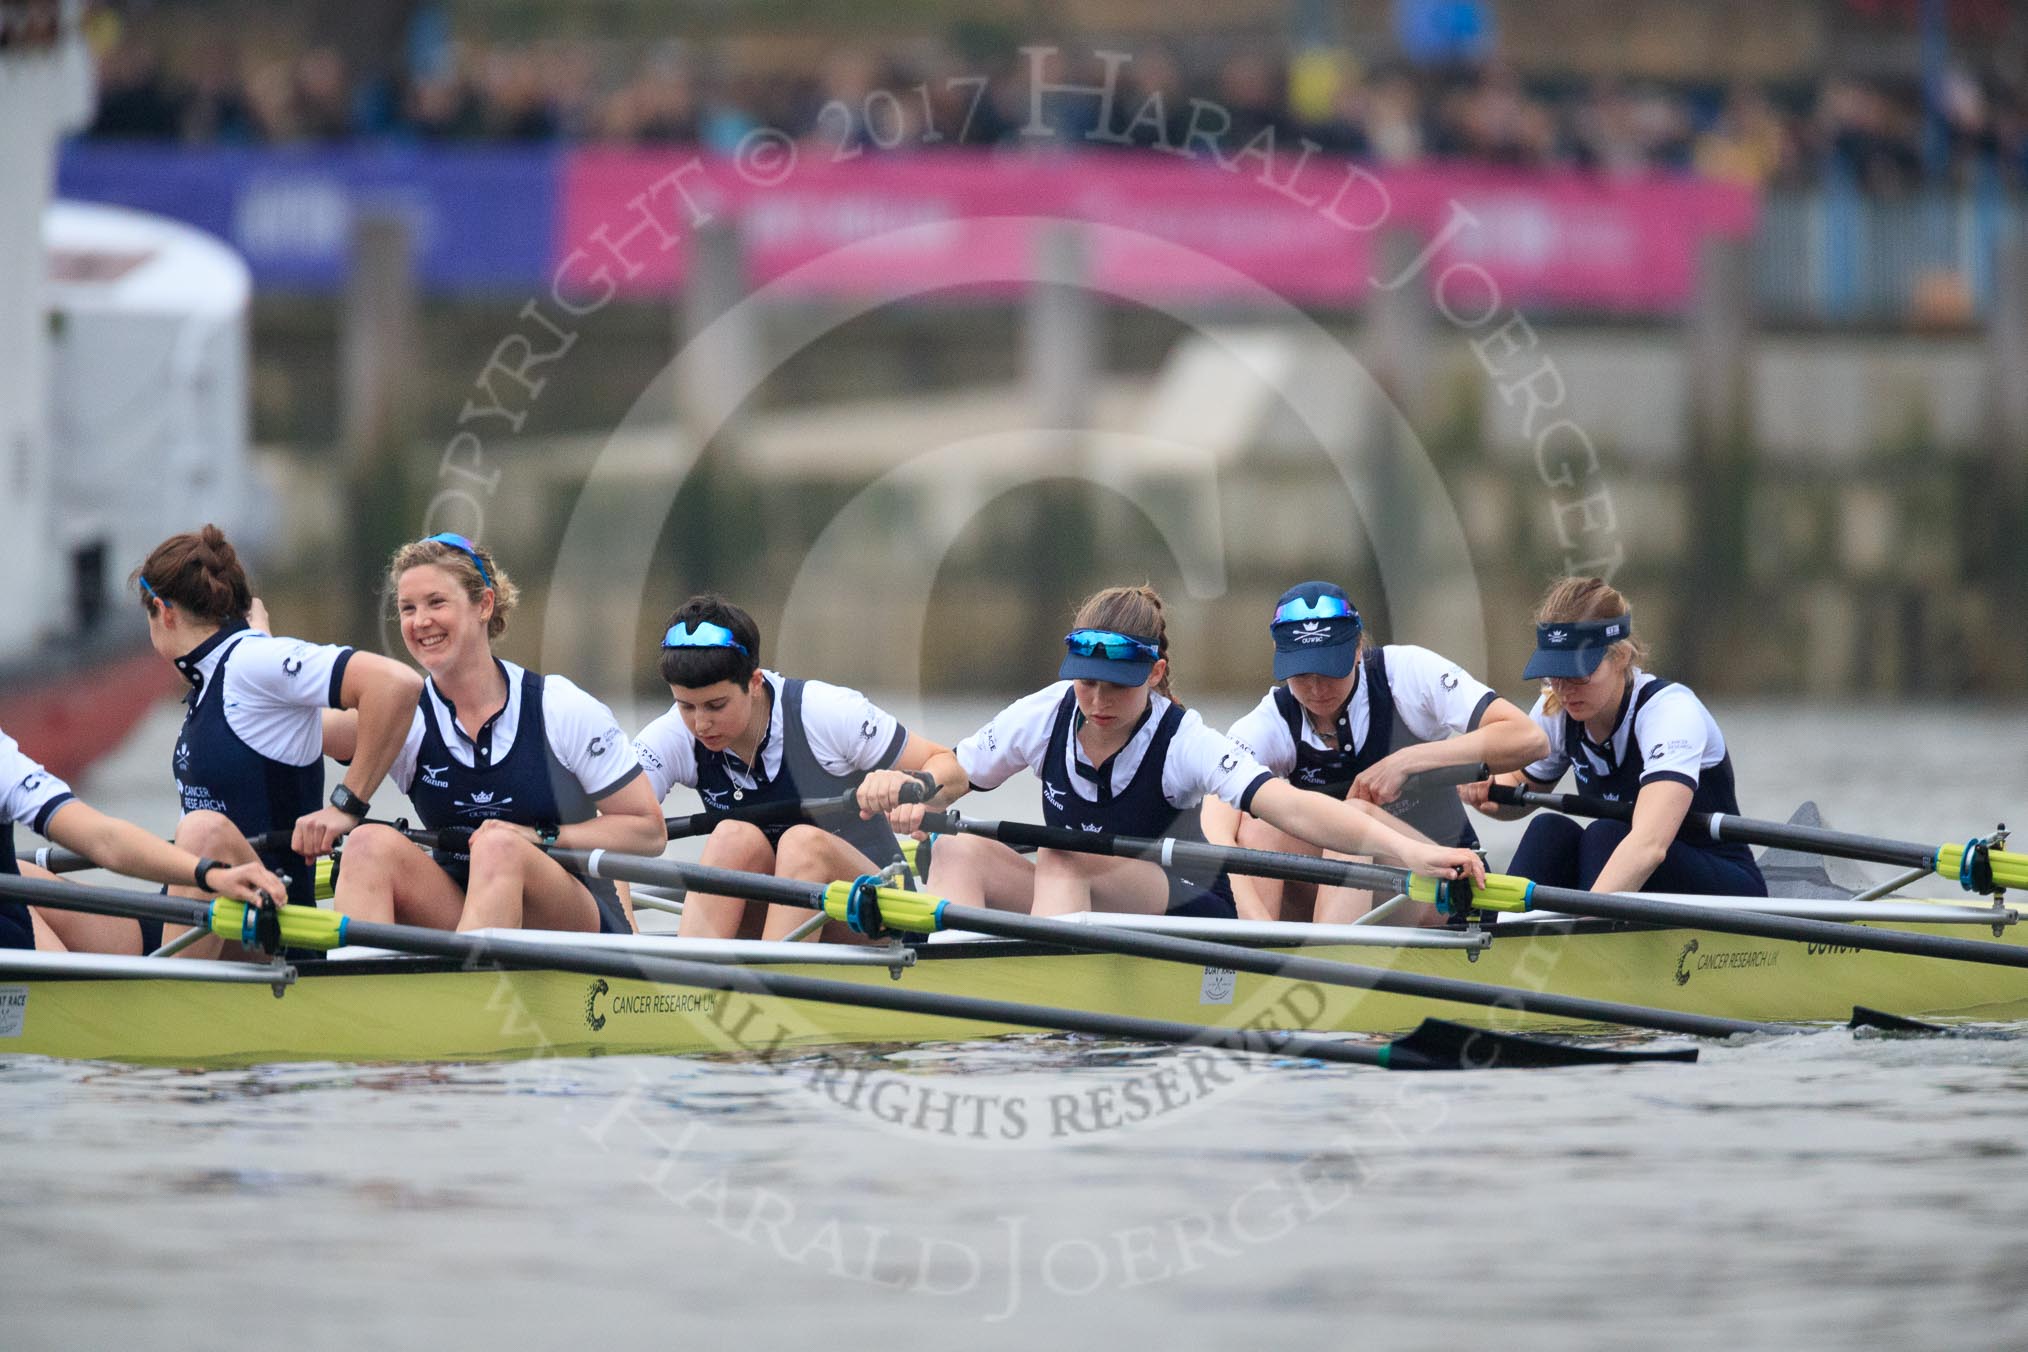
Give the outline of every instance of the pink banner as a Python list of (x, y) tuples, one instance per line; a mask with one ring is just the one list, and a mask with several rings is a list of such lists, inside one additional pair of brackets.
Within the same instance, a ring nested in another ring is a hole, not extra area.
[(1098, 223), (1091, 278), (1102, 289), (1177, 300), (1238, 299), (1258, 285), (1300, 304), (1353, 303), (1390, 279), (1381, 269), (1378, 240), (1397, 229), (1409, 235), (1411, 271), (1462, 321), (1475, 321), (1487, 304), (1652, 312), (1679, 309), (1692, 293), (1700, 244), (1709, 235), (1743, 236), (1753, 228), (1758, 204), (1743, 187), (1679, 177), (1606, 180), (1570, 173), (1543, 175), (1458, 166), (1387, 170), (1322, 159), (1212, 163), (1145, 153), (1055, 155), (957, 151), (830, 161), (830, 153), (781, 145), (772, 161), (702, 160), (680, 153), (590, 151), (571, 155), (564, 167), (558, 277), (565, 289), (610, 288), (633, 294), (666, 293), (682, 281), (690, 230), (704, 218), (738, 223), (752, 282), (800, 297), (864, 296), (940, 287), (1011, 289), (1037, 273), (1040, 242), (1051, 221)]

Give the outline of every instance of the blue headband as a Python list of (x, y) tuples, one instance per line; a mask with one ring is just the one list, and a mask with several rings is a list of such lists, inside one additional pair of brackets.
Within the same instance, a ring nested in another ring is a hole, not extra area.
[(709, 622), (700, 622), (693, 626), (686, 621), (671, 626), (664, 634), (661, 645), (664, 649), (687, 648), (730, 648), (750, 656), (749, 650), (724, 626)]
[(486, 566), (477, 551), (477, 546), (465, 536), (450, 532), (443, 532), (427, 537), (425, 542), (434, 542), (446, 545), (463, 553), (471, 559), (481, 576), (482, 584), (490, 589), (493, 585)]

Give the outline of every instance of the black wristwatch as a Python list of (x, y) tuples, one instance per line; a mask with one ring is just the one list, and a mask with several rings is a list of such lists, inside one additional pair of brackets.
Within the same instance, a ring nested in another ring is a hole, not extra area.
[(210, 891), (207, 881), (208, 875), (216, 869), (223, 866), (220, 861), (207, 857), (199, 857), (193, 872), (195, 885), (201, 891)]
[(329, 800), (331, 805), (350, 815), (363, 820), (370, 814), (370, 803), (353, 792), (341, 782), (333, 790)]
[(538, 841), (543, 847), (553, 847), (558, 843), (561, 827), (553, 823), (540, 825), (537, 829)]

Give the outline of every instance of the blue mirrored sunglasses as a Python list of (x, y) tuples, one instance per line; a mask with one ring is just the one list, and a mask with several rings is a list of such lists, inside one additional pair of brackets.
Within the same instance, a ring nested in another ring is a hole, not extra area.
[(1356, 612), (1348, 601), (1340, 597), (1325, 595), (1314, 598), (1295, 598), (1281, 605), (1274, 614), (1271, 624), (1352, 617), (1356, 619)]
[(1084, 657), (1095, 657), (1115, 661), (1154, 661), (1160, 658), (1159, 646), (1148, 640), (1112, 631), (1089, 629), (1078, 629), (1066, 635), (1066, 646), (1073, 655)]
[(714, 623), (704, 622), (691, 627), (687, 622), (673, 625), (664, 634), (661, 645), (664, 649), (681, 648), (732, 648), (746, 655), (750, 651), (725, 627)]
[(480, 574), (483, 585), (489, 588), (493, 586), (486, 566), (477, 551), (477, 546), (465, 536), (450, 532), (443, 532), (425, 538), (430, 542), (440, 543), (456, 549), (465, 554), (471, 559)]

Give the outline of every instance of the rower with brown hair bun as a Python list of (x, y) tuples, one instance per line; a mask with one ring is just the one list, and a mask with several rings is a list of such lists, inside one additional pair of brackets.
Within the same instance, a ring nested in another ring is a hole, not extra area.
[[(164, 539), (132, 574), (156, 653), (173, 663), (189, 684), (188, 707), (172, 762), (183, 814), (175, 838), (185, 850), (234, 864), (256, 860), (289, 877), (289, 901), (314, 905), (314, 870), (304, 861), (328, 853), (367, 813), (370, 801), (398, 751), (422, 683), (415, 673), (391, 659), (345, 647), (271, 635), (249, 623), (257, 604), (238, 554), (215, 524)], [(323, 714), (346, 709), (356, 725), (350, 764), (327, 804), (324, 791)], [(279, 831), (291, 832), (290, 845), (256, 852), (248, 840)], [(205, 939), (183, 952), (204, 955), (218, 951), (221, 940)], [(202, 896), (196, 887), (183, 887), (178, 894)]]
[[(1547, 814), (1530, 823), (1508, 871), (1547, 885), (1603, 892), (1646, 890), (1689, 894), (1767, 896), (1767, 885), (1747, 845), (1677, 835), (1688, 812), (1739, 814), (1733, 769), (1723, 734), (1702, 701), (1687, 687), (1641, 669), (1647, 650), (1635, 632), (1627, 600), (1600, 577), (1564, 578), (1549, 589), (1537, 611), (1537, 649), (1523, 674), (1546, 684), (1529, 716), (1550, 736), (1550, 755), (1495, 781), (1547, 790), (1573, 771), (1580, 795), (1633, 805), (1632, 823), (1601, 819), (1583, 825), (1561, 814)], [(1466, 799), (1495, 817), (1519, 817), (1531, 809), (1489, 805), (1487, 783), (1469, 787)]]
[[(1132, 836), (1203, 840), (1197, 808), (1210, 795), (1327, 850), (1384, 857), (1433, 878), (1484, 880), (1483, 864), (1473, 851), (1411, 840), (1377, 807), (1301, 791), (1260, 766), (1249, 754), (1173, 698), (1164, 605), (1152, 587), (1111, 587), (1088, 598), (1077, 610), (1056, 683), (1011, 704), (955, 751), (972, 785), (990, 790), (1024, 767), (1041, 779), (1046, 825)], [(936, 840), (928, 889), (955, 902), (1051, 915), (1096, 910), (1231, 918), (1236, 914), (1229, 882), (1223, 872), (1168, 872), (1152, 862), (1045, 849), (1030, 860), (995, 840), (961, 834)], [(898, 829), (908, 829), (920, 817), (907, 807), (893, 815)]]
[[(518, 599), (518, 589), (487, 549), (460, 535), (442, 533), (399, 548), (387, 572), (405, 647), (427, 674), (391, 772), (429, 830), (469, 829), (469, 843), (451, 842), (432, 855), (390, 827), (368, 824), (349, 837), (333, 903), (344, 913), (366, 919), (466, 930), (503, 927), (627, 933), (632, 921), (612, 882), (573, 876), (547, 854), (545, 845), (658, 856), (667, 844), (665, 825), (633, 753), (610, 708), (563, 677), (527, 671), (492, 652)], [(344, 724), (334, 719), (329, 745), (342, 759)]]

